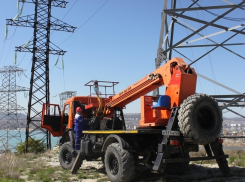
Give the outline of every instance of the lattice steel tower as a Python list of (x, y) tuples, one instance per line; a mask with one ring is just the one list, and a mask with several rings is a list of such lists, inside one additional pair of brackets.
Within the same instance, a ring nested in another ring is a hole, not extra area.
[[(61, 50), (56, 46), (50, 42), (50, 30), (56, 30), (61, 31), (74, 32), (75, 27), (69, 25), (51, 16), (51, 6), (57, 7), (64, 8), (68, 2), (61, 0), (20, 0), (20, 2), (25, 3), (35, 3), (35, 14), (26, 16), (20, 17), (14, 21), (13, 19), (7, 19), (7, 25), (16, 26), (30, 27), (34, 28), (34, 32), (33, 37), (31, 42), (28, 46), (24, 46), (16, 47), (16, 51), (25, 52), (30, 52), (33, 54), (32, 63), (31, 73), (29, 98), (28, 107), (27, 124), (26, 129), (26, 153), (28, 146), (28, 140), (33, 140), (33, 136), (41, 133), (45, 134), (41, 141), (46, 141), (47, 145), (47, 149), (50, 149), (51, 147), (50, 133), (44, 129), (40, 128), (41, 115), (41, 111), (43, 103), (50, 103), (49, 82), (49, 54), (58, 55), (64, 55), (66, 51)], [(31, 124), (35, 129), (29, 132), (29, 127)]]
[[(9, 150), (14, 150), (16, 146), (17, 143), (22, 142), (19, 127), (18, 113), (21, 111), (25, 110), (25, 108), (21, 106), (17, 105), (17, 92), (24, 91), (28, 91), (29, 89), (19, 86), (16, 85), (16, 73), (22, 73), (24, 70), (15, 66), (3, 66), (5, 67), (0, 69), (0, 72), (2, 76), (2, 85), (0, 88), (1, 95), (0, 98), (0, 111), (2, 112), (0, 116), (0, 129), (5, 131), (0, 135), (1, 142), (0, 140), (0, 151)], [(13, 131), (9, 131), (13, 129), (18, 131)]]
[[(170, 60), (174, 57), (179, 56), (185, 59), (191, 65), (196, 63), (201, 60), (209, 60), (211, 63), (210, 53), (220, 50), (223, 51), (220, 55), (220, 59), (223, 59), (230, 54), (234, 57), (233, 59), (245, 60), (244, 52), (242, 46), (244, 46), (244, 41), (245, 29), (244, 18), (241, 16), (235, 17), (244, 13), (245, 7), (245, 1), (241, 0), (232, 2), (228, 0), (216, 1), (211, 1), (189, 0), (184, 1), (184, 7), (180, 5), (182, 1), (172, 0), (164, 0), (161, 24), (159, 43), (157, 51), (157, 57), (155, 60), (155, 67), (158, 68), (162, 63)], [(206, 80), (234, 93), (234, 95), (212, 95), (219, 103), (222, 110), (226, 109), (226, 110), (244, 118), (245, 116), (231, 109), (232, 108), (241, 107), (245, 106), (244, 102), (245, 94), (237, 91), (233, 88), (224, 85), (197, 72), (198, 77)], [(154, 91), (154, 96), (159, 95), (158, 90)], [(228, 70), (233, 70), (230, 65)], [(195, 58), (194, 53), (198, 56)], [(227, 56), (223, 54), (228, 53)], [(234, 62), (233, 65), (237, 66)]]

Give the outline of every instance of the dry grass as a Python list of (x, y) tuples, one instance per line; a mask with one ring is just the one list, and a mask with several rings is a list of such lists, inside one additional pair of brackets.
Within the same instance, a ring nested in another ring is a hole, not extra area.
[(106, 181), (106, 176), (98, 171), (94, 168), (80, 169), (76, 175), (72, 175), (69, 170), (64, 170), (59, 166), (49, 166), (48, 161), (54, 158), (58, 151), (46, 151), (45, 153), (39, 154), (28, 153), (26, 154), (19, 154), (7, 153), (0, 155), (0, 161), (1, 159), (0, 168), (0, 182), (11, 182), (15, 181), (22, 182), (27, 180), (30, 181), (40, 181), (45, 182), (58, 181), (65, 182), (74, 181), (78, 181), (84, 179), (99, 179), (102, 181)]
[(57, 152), (59, 151), (50, 150), (52, 151), (49, 150), (45, 151), (45, 152), (40, 154), (40, 156), (48, 158), (53, 158), (54, 155), (59, 153)]
[(20, 158), (16, 156), (9, 152), (10, 153), (5, 153), (1, 155), (0, 156), (0, 162), (1, 160), (0, 167), (0, 177), (3, 178), (9, 178), (17, 180), (21, 179), (20, 178), (20, 173), (23, 172), (24, 169), (27, 168), (27, 159), (23, 158)]
[(43, 169), (46, 165), (44, 164), (46, 163), (44, 159), (39, 158), (35, 159), (33, 162), (29, 162), (29, 168), (30, 168), (29, 170), (29, 174), (35, 174), (39, 171)]
[[(223, 152), (227, 155), (229, 155), (229, 158), (227, 159), (229, 163), (229, 165), (232, 165), (241, 167), (245, 167), (245, 151), (239, 150), (226, 150)], [(198, 152), (190, 152), (190, 157), (200, 157), (207, 156), (205, 150), (201, 150)], [(206, 161), (201, 161), (201, 163), (206, 164), (211, 164), (216, 163), (216, 160), (208, 160)], [(193, 163), (198, 163), (199, 165), (200, 161), (196, 161), (196, 162)]]
[(245, 144), (245, 143), (244, 143), (239, 139), (233, 140), (235, 139), (224, 139), (223, 147), (224, 146), (243, 146), (244, 148)]
[(10, 152), (8, 152), (0, 155), (0, 162), (1, 160), (0, 167), (0, 177), (1, 179), (5, 179), (8, 181), (14, 180), (21, 181), (20, 176), (23, 175), (28, 172), (34, 174), (45, 166), (45, 161), (39, 158), (34, 154), (32, 153), (24, 154), (18, 155), (20, 154), (14, 154)]
[(232, 150), (233, 151), (229, 150), (227, 150), (226, 149), (225, 154), (229, 155), (229, 159), (228, 160), (230, 165), (233, 165), (241, 167), (245, 167), (245, 151), (240, 150), (236, 151)]
[[(45, 182), (56, 181), (77, 181), (81, 180), (86, 179), (92, 180), (100, 182), (109, 180), (105, 173), (104, 168), (94, 168), (90, 166), (80, 169), (76, 175), (72, 175), (69, 170), (64, 170), (59, 166), (49, 166), (48, 160), (53, 158), (57, 155), (57, 151), (48, 151), (41, 154), (33, 154), (31, 153), (19, 155), (17, 154), (7, 153), (0, 156), (1, 163), (0, 164), (0, 181), (8, 182), (13, 181), (17, 181), (21, 182), (26, 180), (31, 181), (41, 181)], [(139, 179), (139, 181), (146, 181), (150, 179), (154, 181), (175, 181), (180, 179), (175, 176), (163, 176), (163, 174), (158, 174), (152, 173), (146, 165), (145, 170), (140, 169), (136, 171), (136, 180)], [(240, 166), (240, 168), (236, 168), (233, 170), (241, 169), (245, 167), (245, 151), (225, 151), (225, 154), (228, 154), (231, 158), (227, 159), (229, 162), (229, 166)], [(194, 157), (206, 156), (205, 150), (202, 150), (198, 152), (191, 152), (189, 156)], [(215, 159), (210, 161), (203, 161), (202, 164), (211, 164), (216, 163)], [(199, 171), (195, 167), (195, 163), (189, 168), (195, 168), (195, 171)], [(208, 168), (206, 169), (213, 171), (212, 173), (216, 173), (215, 170), (216, 169)], [(25, 179), (20, 179), (26, 176)], [(194, 162), (199, 164), (201, 162)], [(205, 166), (202, 168), (206, 170)]]

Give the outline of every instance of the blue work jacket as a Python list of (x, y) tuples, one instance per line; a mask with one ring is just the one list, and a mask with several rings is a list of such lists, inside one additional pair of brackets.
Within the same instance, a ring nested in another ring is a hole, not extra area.
[(74, 130), (76, 131), (80, 131), (88, 129), (87, 128), (87, 123), (84, 119), (82, 115), (76, 114), (75, 116), (74, 123), (75, 125)]

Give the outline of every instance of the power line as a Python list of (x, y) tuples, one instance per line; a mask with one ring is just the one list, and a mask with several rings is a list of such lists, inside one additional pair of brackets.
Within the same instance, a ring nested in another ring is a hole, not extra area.
[[(15, 28), (15, 30), (12, 36), (11, 36), (11, 38), (5, 40), (9, 40), (12, 39), (7, 54), (4, 61), (3, 64), (5, 63), (5, 61), (7, 59), (11, 46), (14, 39), (14, 37), (17, 27)], [(13, 38), (13, 39), (12, 38)]]
[(64, 68), (63, 70), (63, 77), (64, 87), (64, 91), (66, 91), (65, 86), (65, 77)]
[(77, 0), (76, 0), (68, 11), (64, 16), (62, 19), (63, 20), (71, 10), (74, 6), (76, 4)]
[(26, 52), (20, 62), (17, 66), (19, 66), (22, 62), (27, 53), (28, 52)]
[(0, 63), (2, 58), (2, 57), (5, 46), (5, 41), (7, 40), (2, 41), (4, 42), (3, 47), (0, 58)]
[[(212, 63), (210, 54), (208, 54), (208, 56), (211, 68), (213, 78), (216, 82), (216, 79), (215, 72), (214, 72)], [(214, 84), (214, 89), (216, 93), (215, 85), (217, 86), (218, 93), (220, 94), (218, 86), (215, 84)], [(207, 36), (207, 31), (205, 28), (205, 34), (203, 29), (202, 31), (204, 35), (206, 34)], [(207, 41), (208, 40), (204, 39), (204, 42), (207, 46)], [(202, 10), (203, 20), (205, 20), (204, 14)], [(199, 16), (197, 10), (196, 13), (199, 20)], [(206, 45), (206, 49), (208, 53), (209, 49)], [(201, 25), (199, 22), (200, 26), (201, 28)], [(202, 1), (201, 2), (202, 4)]]
[(79, 29), (81, 29), (88, 21), (102, 9), (109, 1), (110, 0), (108, 0), (96, 11), (94, 11), (96, 12), (92, 14), (79, 28), (72, 34), (62, 42), (59, 46), (61, 45), (74, 35), (75, 33), (79, 31)]
[[(198, 79), (199, 79), (198, 83), (199, 83), (202, 93), (203, 93), (202, 84), (201, 83), (201, 79), (197, 78)], [(193, 59), (195, 59), (194, 52), (193, 53), (193, 48), (191, 48), (191, 51)], [(189, 35), (188, 30), (189, 29), (185, 28), (186, 29), (187, 37)], [(180, 1), (182, 0), (177, 1), (179, 2), (181, 9), (182, 7), (181, 2)], [(196, 63), (195, 67), (197, 67), (194, 69), (198, 70), (197, 65)], [(184, 21), (185, 23), (185, 20)]]
[[(76, 4), (77, 0), (76, 0), (71, 7), (64, 16), (61, 20), (63, 20), (68, 14), (74, 6)], [(55, 31), (54, 31), (50, 34), (52, 35)]]
[[(19, 66), (21, 64), (25, 57), (27, 53), (26, 51), (20, 62), (17, 66)], [(30, 63), (33, 61), (30, 61), (26, 69), (27, 70), (30, 65)], [(32, 40), (33, 36), (29, 39), (28, 43), (29, 42)], [(22, 77), (21, 77), (18, 83), (22, 80)], [(25, 74), (26, 78), (27, 78), (29, 77), (26, 76)], [(31, 72), (30, 74), (28, 76), (30, 76)], [(29, 79), (29, 80), (30, 80), (31, 79)]]
[[(2, 57), (5, 46), (5, 41), (8, 40), (12, 39), (14, 36), (16, 32), (17, 27), (16, 27), (13, 34), (9, 39), (5, 38), (4, 41), (3, 49), (2, 50), (0, 58), (0, 63), (2, 58)], [(19, 13), (19, 12), (18, 11), (18, 13)], [(12, 42), (11, 43), (12, 45)], [(9, 52), (9, 51), (8, 50), (8, 52)]]
[[(94, 13), (80, 26), (77, 30), (77, 31), (76, 31), (63, 41), (59, 46), (61, 45), (74, 35), (76, 32), (78, 32), (78, 30), (82, 28), (91, 18), (92, 20), (92, 17), (98, 13), (109, 1), (110, 0), (107, 0), (100, 8), (95, 11), (95, 13)], [(76, 4), (77, 0), (76, 0), (72, 6), (65, 15), (62, 19), (63, 20), (74, 6)], [(64, 71), (64, 67), (63, 70), (63, 76), (64, 88), (65, 90), (65, 84)], [(62, 69), (56, 66), (53, 66), (53, 67), (50, 73), (53, 71), (54, 67), (56, 67), (60, 69)]]
[[(22, 80), (23, 76), (22, 75), (18, 78), (20, 78), (17, 84), (19, 84)], [(26, 69), (24, 70), (27, 70), (30, 65), (32, 61), (31, 59)], [(30, 80), (25, 74), (24, 74), (27, 79)], [(22, 59), (23, 60), (26, 54), (26, 52)], [(27, 76), (30, 76), (31, 72), (30, 74)], [(17, 67), (19, 65), (18, 63)]]
[(7, 38), (4, 40), (9, 40), (13, 38), (16, 32), (16, 29), (19, 27), (16, 27), (13, 34), (10, 38), (7, 39)]

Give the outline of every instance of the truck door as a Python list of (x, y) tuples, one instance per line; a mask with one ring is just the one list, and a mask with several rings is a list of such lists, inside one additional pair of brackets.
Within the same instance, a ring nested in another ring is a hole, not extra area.
[(62, 136), (63, 132), (63, 118), (62, 118), (59, 105), (53, 104), (43, 104), (42, 113), (41, 127), (46, 129), (54, 136)]

